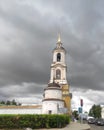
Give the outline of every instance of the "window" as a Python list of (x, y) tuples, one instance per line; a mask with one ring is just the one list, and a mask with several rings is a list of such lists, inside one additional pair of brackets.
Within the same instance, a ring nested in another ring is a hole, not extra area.
[(57, 55), (57, 61), (60, 62), (61, 58), (61, 54), (59, 52)]
[(58, 68), (56, 71), (56, 79), (61, 79), (61, 72)]
[(48, 114), (52, 114), (52, 111), (51, 110), (47, 111), (50, 113)]

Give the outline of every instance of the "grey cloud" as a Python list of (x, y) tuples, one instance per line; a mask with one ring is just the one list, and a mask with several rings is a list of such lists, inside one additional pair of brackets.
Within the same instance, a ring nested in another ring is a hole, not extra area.
[[(68, 0), (63, 1), (61, 0), (53, 1), (44, 0), (44, 3), (42, 0), (38, 0), (35, 2), (31, 0), (30, 1), (26, 0), (20, 1), (22, 0), (9, 0), (11, 1), (6, 0), (6, 2), (2, 0), (0, 3), (0, 29), (1, 27), (0, 36), (0, 92), (1, 98), (10, 97), (12, 98), (11, 91), (5, 92), (10, 85), (13, 90), (15, 85), (16, 85), (23, 89), (23, 93), (19, 91), (19, 96), (21, 97), (31, 94), (42, 93), (44, 87), (43, 85), (49, 83), (50, 73), (50, 66), (52, 62), (52, 50), (56, 45), (57, 40), (57, 36), (59, 29), (61, 32), (61, 36), (63, 44), (67, 51), (67, 56), (66, 63), (67, 61), (68, 71), (67, 78), (70, 83), (71, 87), (77, 89), (86, 89), (100, 90), (104, 90), (104, 57), (103, 33), (104, 27), (103, 25), (104, 21), (104, 16), (102, 12), (104, 11), (103, 7), (104, 3), (103, 0), (98, 1), (96, 0), (89, 1), (77, 0), (76, 1)], [(38, 85), (35, 86), (24, 87), (23, 82), (28, 84), (33, 83)], [(16, 96), (16, 92), (14, 89), (15, 93)]]
[[(42, 89), (46, 86), (44, 85), (32, 83), (21, 83), (23, 84), (15, 85), (5, 86), (1, 88), (0, 95), (2, 95), (6, 98), (9, 99), (7, 98), (12, 99), (14, 96), (14, 98), (17, 97), (15, 98), (19, 97), (23, 98), (24, 97), (30, 97), (30, 94), (32, 96), (33, 94), (36, 98), (37, 97), (39, 96), (36, 96), (37, 94), (40, 95), (38, 94), (43, 93), (44, 90)], [(35, 92), (35, 95), (34, 94)]]

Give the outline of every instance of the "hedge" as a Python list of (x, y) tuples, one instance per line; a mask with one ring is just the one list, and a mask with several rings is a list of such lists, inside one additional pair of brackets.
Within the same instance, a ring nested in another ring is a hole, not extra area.
[(44, 128), (58, 128), (65, 127), (68, 123), (69, 125), (70, 119), (68, 115), (29, 115), (31, 114), (23, 115), (10, 115), (6, 114), (8, 115), (0, 115), (0, 128), (3, 129), (1, 128), (19, 129), (29, 127), (33, 129)]

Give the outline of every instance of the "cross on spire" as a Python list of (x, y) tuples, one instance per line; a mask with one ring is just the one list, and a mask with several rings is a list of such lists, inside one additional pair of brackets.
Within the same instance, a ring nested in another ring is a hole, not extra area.
[(58, 48), (60, 48), (62, 45), (60, 36), (60, 32), (58, 35), (57, 47)]
[(60, 33), (58, 35), (58, 42), (61, 42)]

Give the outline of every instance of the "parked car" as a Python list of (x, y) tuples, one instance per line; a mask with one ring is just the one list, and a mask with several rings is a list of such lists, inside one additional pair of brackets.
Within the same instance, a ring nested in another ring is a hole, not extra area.
[(96, 119), (95, 124), (98, 125), (104, 126), (104, 119)]
[(90, 118), (89, 120), (88, 118), (88, 123), (90, 124), (94, 124), (95, 123), (95, 119), (94, 118)]
[(89, 117), (88, 115), (87, 120), (92, 119), (94, 119), (94, 117), (90, 116)]

